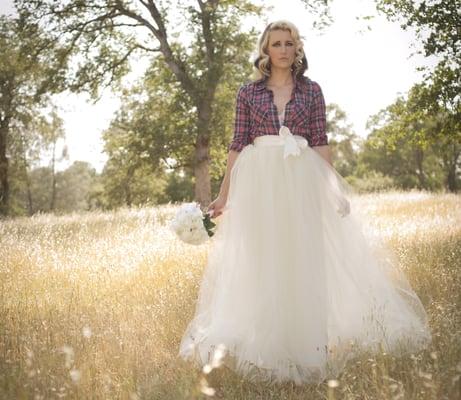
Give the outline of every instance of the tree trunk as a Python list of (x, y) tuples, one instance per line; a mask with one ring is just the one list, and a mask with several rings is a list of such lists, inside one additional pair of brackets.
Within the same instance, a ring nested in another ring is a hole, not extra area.
[(194, 168), (195, 180), (195, 199), (202, 209), (206, 208), (211, 201), (211, 187), (209, 165), (210, 155), (209, 151), (210, 135), (209, 131), (212, 112), (212, 103), (214, 95), (215, 85), (214, 83), (213, 87), (208, 88), (208, 98), (204, 100), (198, 109), (198, 119), (197, 124), (198, 132), (198, 136), (195, 148), (195, 164)]
[(28, 208), (28, 212), (29, 216), (32, 216), (34, 211), (33, 206), (33, 200), (31, 190), (31, 184), (29, 175), (27, 169), (26, 171), (26, 184), (27, 190)]
[(448, 162), (446, 166), (447, 168), (447, 176), (446, 180), (447, 184), (447, 187), (450, 192), (456, 193), (458, 189), (457, 185), (456, 174), (458, 164), (458, 160), (460, 155), (460, 151), (456, 144), (457, 143), (453, 143), (452, 150), (453, 150), (450, 158), (450, 162)]
[(454, 193), (457, 191), (456, 178), (455, 167), (453, 164), (448, 171), (447, 178), (447, 187), (449, 191)]
[(200, 205), (202, 209), (208, 206), (211, 201), (211, 188), (209, 166), (209, 150), (208, 139), (203, 137), (199, 137), (196, 147), (195, 153), (196, 157), (196, 161), (194, 169), (195, 177), (195, 199)]
[(9, 186), (8, 175), (9, 163), (7, 155), (7, 139), (9, 127), (9, 123), (8, 119), (0, 120), (0, 215), (7, 216), (9, 213)]
[(56, 144), (56, 140), (55, 138), (53, 142), (52, 157), (51, 163), (52, 181), (51, 194), (50, 211), (54, 211), (55, 207), (56, 197), (56, 183), (55, 162)]
[(133, 197), (132, 195), (131, 184), (134, 173), (135, 168), (133, 166), (129, 166), (127, 170), (126, 177), (124, 184), (125, 200), (125, 204), (130, 208), (132, 207)]
[(425, 189), (426, 183), (424, 173), (423, 164), (424, 156), (424, 152), (421, 148), (417, 147), (415, 150), (415, 156), (417, 168), (417, 175), (419, 182), (419, 189)]
[(21, 150), (23, 162), (24, 176), (26, 182), (27, 198), (27, 204), (29, 217), (33, 214), (33, 200), (31, 190), (31, 183), (29, 173), (29, 165), (27, 159), (27, 155), (25, 149), (24, 138), (22, 135), (21, 146)]

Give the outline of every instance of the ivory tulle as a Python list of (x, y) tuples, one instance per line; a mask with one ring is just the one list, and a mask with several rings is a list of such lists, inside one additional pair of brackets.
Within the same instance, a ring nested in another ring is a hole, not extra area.
[[(355, 206), (353, 189), (315, 150), (303, 143), (304, 138), (289, 133), (281, 136), (271, 135), (261, 136), (241, 151), (231, 171), (229, 193), (225, 212), (217, 219), (217, 230), (212, 239), (194, 316), (188, 325), (180, 344), (179, 355), (201, 367), (208, 363), (212, 364), (224, 354), (220, 361), (250, 381), (316, 383), (338, 376), (349, 359), (359, 354), (361, 350), (382, 351), (399, 355), (424, 349), (432, 341), (426, 313), (419, 299), (398, 267), (396, 256), (381, 243), (372, 241), (364, 232), (365, 217)], [(350, 202), (350, 213), (343, 217), (338, 212), (346, 197)]]

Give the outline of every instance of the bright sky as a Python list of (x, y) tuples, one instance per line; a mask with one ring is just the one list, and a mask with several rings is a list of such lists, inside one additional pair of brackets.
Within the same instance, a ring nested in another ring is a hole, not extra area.
[[(347, 114), (348, 119), (359, 136), (366, 137), (368, 133), (365, 128), (368, 117), (393, 102), (399, 94), (403, 94), (415, 83), (421, 80), (422, 73), (416, 71), (416, 67), (430, 62), (420, 57), (409, 57), (414, 50), (410, 45), (414, 40), (414, 35), (401, 29), (398, 23), (390, 23), (385, 18), (376, 15), (373, 0), (350, 0), (346, 1), (334, 0), (332, 7), (333, 25), (320, 34), (310, 29), (312, 23), (306, 10), (299, 0), (271, 0), (263, 2), (274, 7), (267, 17), (255, 22), (257, 28), (262, 32), (268, 22), (280, 19), (288, 19), (298, 27), (304, 39), (305, 50), (309, 65), (307, 75), (321, 85), (327, 103), (337, 103)], [(106, 159), (100, 134), (109, 124), (120, 103), (116, 95), (107, 90), (100, 102), (95, 105), (88, 103), (86, 95), (65, 94), (56, 98), (65, 122), (66, 138), (70, 157), (68, 161), (61, 164), (60, 169), (65, 168), (76, 160), (88, 161), (100, 172), (103, 167)], [(365, 22), (356, 20), (356, 16), (375, 15), (371, 23), (372, 31), (367, 30)], [(12, 0), (0, 0), (0, 12), (7, 13), (12, 11)], [(142, 71), (142, 65), (138, 64), (137, 69), (128, 79), (135, 79)]]

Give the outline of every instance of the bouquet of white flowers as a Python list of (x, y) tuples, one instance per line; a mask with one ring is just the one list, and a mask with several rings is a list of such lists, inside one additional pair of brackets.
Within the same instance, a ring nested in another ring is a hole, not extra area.
[(189, 244), (198, 245), (203, 243), (214, 234), (213, 228), (217, 225), (212, 222), (208, 213), (203, 213), (196, 202), (186, 203), (181, 206), (175, 216), (170, 223), (170, 227), (182, 241)]

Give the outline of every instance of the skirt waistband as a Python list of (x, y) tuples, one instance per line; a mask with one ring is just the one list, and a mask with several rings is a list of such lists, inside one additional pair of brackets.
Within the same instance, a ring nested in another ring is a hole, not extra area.
[[(256, 137), (253, 142), (254, 145), (259, 146), (281, 145), (285, 145), (286, 141), (284, 137), (279, 135), (262, 135)], [(295, 140), (299, 143), (300, 142), (307, 141), (303, 136), (297, 135), (292, 135)]]

